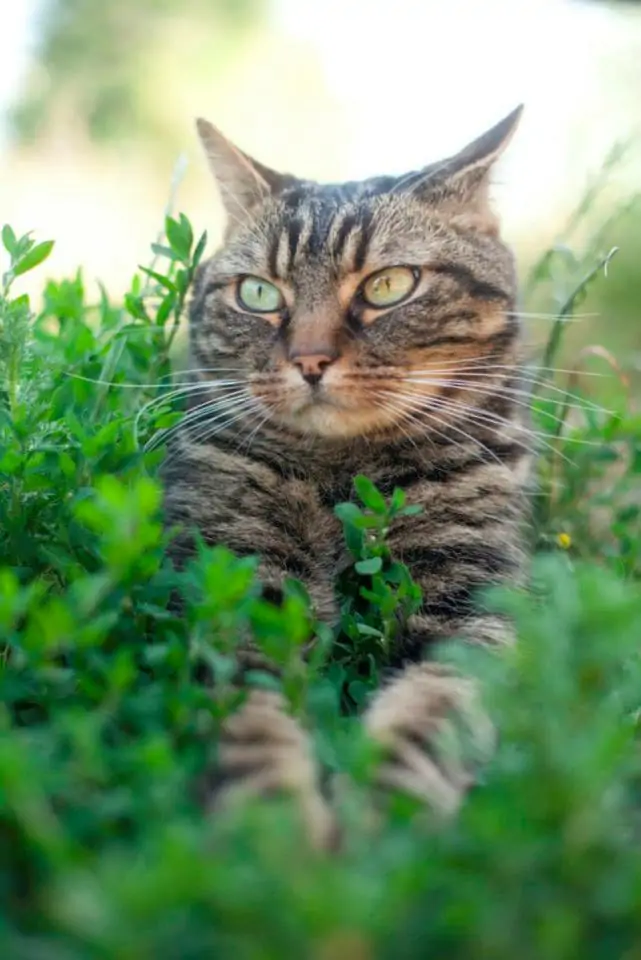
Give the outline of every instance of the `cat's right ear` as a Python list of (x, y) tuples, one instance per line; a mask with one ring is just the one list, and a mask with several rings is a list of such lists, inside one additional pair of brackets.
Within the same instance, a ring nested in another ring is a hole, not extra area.
[(196, 124), (199, 136), (220, 191), (222, 202), (229, 217), (236, 221), (250, 218), (257, 207), (271, 195), (279, 193), (293, 178), (276, 172), (254, 160), (228, 140), (215, 126), (205, 119), (198, 118)]

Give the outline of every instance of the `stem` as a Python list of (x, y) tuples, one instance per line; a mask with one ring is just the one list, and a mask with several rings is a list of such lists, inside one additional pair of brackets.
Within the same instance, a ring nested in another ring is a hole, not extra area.
[(584, 276), (566, 299), (561, 306), (558, 317), (555, 322), (548, 340), (541, 365), (538, 379), (532, 394), (536, 395), (537, 389), (546, 381), (545, 370), (550, 368), (559, 348), (563, 334), (564, 324), (568, 317), (572, 315), (577, 300), (585, 291), (591, 282), (603, 267), (606, 274), (609, 262), (618, 251), (618, 247), (613, 247), (606, 255), (602, 257), (590, 271)]

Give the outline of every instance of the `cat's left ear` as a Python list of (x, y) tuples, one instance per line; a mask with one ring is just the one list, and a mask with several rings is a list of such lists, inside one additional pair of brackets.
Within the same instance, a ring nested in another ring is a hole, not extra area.
[(236, 222), (250, 218), (261, 204), (271, 195), (279, 194), (285, 186), (294, 182), (294, 178), (288, 175), (280, 174), (255, 160), (237, 147), (207, 120), (199, 118), (196, 123), (199, 136), (219, 189), (224, 208), (231, 219)]
[(523, 105), (519, 105), (514, 111), (455, 155), (440, 163), (433, 164), (424, 171), (409, 189), (426, 200), (446, 208), (453, 214), (467, 215), (471, 225), (487, 232), (496, 232), (496, 219), (491, 210), (489, 200), (490, 175), (494, 164), (506, 149), (516, 130), (523, 111)]

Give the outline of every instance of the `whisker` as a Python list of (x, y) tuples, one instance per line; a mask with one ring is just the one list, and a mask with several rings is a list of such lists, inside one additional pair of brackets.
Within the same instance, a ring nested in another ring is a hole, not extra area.
[(523, 425), (509, 421), (499, 417), (492, 417), (487, 411), (461, 404), (450, 404), (449, 408), (452, 413), (462, 415), (482, 426), (493, 426), (498, 428), (508, 425), (524, 433), (533, 439), (535, 446), (526, 444), (521, 438), (517, 441), (533, 456), (537, 455), (541, 446), (571, 465), (571, 460), (549, 441), (550, 436), (537, 431), (533, 431)]
[[(256, 401), (253, 397), (241, 403), (235, 416), (229, 417), (229, 410), (222, 411), (203, 422), (194, 425), (194, 428), (186, 433), (189, 440), (196, 444), (202, 444), (226, 427), (246, 417), (249, 410)], [(165, 466), (178, 455), (179, 447), (169, 448), (168, 454), (165, 460)]]
[(443, 398), (437, 397), (433, 399), (438, 408), (448, 411), (456, 415), (464, 415), (466, 419), (481, 426), (496, 428), (498, 430), (509, 427), (519, 433), (517, 442), (522, 445), (527, 452), (534, 456), (538, 451), (537, 446), (527, 443), (525, 438), (531, 438), (538, 445), (546, 447), (551, 451), (558, 452), (548, 442), (548, 435), (535, 431), (516, 421), (511, 421), (500, 416), (476, 407), (447, 400)]
[[(579, 410), (588, 408), (595, 412), (612, 416), (613, 412), (583, 397), (551, 384), (545, 384), (545, 388), (564, 397), (577, 402), (576, 406)], [(402, 378), (409, 382), (425, 383), (434, 386), (467, 386), (467, 380), (443, 380), (439, 381), (432, 379), (418, 378), (414, 379)], [(532, 402), (536, 397), (529, 391), (495, 384), (495, 393), (503, 390), (508, 393), (529, 398)], [(490, 375), (485, 372), (467, 373), (468, 378), (485, 379), (491, 383), (495, 383)], [(519, 375), (518, 380), (528, 382), (535, 382)]]
[[(407, 378), (405, 382), (412, 383), (422, 383), (436, 388), (451, 387), (459, 387), (473, 393), (489, 397), (496, 396), (508, 400), (515, 405), (529, 411), (532, 411), (532, 396), (530, 392), (508, 387), (491, 384), (486, 385), (472, 384), (464, 380), (444, 380), (440, 381), (424, 380), (415, 380)], [(585, 410), (585, 405), (568, 403), (566, 409)], [(549, 413), (547, 415), (558, 422), (562, 422), (562, 419), (553, 414)], [(525, 396), (525, 400), (519, 398)]]
[(431, 409), (435, 404), (439, 409), (448, 410), (455, 413), (463, 412), (469, 419), (476, 420), (480, 425), (502, 427), (510, 426), (520, 433), (535, 437), (536, 433), (518, 421), (511, 421), (492, 412), (483, 410), (469, 405), (457, 403), (446, 398), (440, 397), (427, 397), (415, 394), (404, 394), (417, 404), (418, 408)]
[[(138, 412), (136, 416), (134, 427), (137, 432), (141, 419), (155, 407), (168, 403), (178, 398), (200, 393), (208, 393), (224, 385), (235, 386), (236, 389), (229, 392), (225, 395), (228, 397), (241, 393), (246, 389), (245, 386), (239, 387), (240, 381), (236, 384), (229, 382), (229, 384), (224, 384), (220, 381), (211, 381), (209, 382), (191, 386), (166, 393), (147, 402)], [(224, 397), (216, 399), (224, 399)]]
[[(457, 425), (448, 421), (437, 417), (434, 412), (433, 406), (418, 405), (412, 401), (410, 397), (402, 397), (396, 396), (396, 401), (405, 405), (414, 422), (419, 424), (422, 422), (430, 426), (433, 420), (450, 430), (453, 430), (462, 436), (468, 441), (472, 442), (486, 451), (490, 457), (500, 464), (501, 462), (497, 454), (488, 447), (478, 438), (474, 437)], [(441, 433), (440, 436), (451, 442), (451, 438), (446, 434)], [(428, 419), (422, 421), (418, 419), (418, 414), (422, 414), (424, 418)]]
[(219, 411), (224, 412), (226, 408), (231, 408), (243, 399), (245, 391), (239, 391), (233, 395), (220, 399), (206, 401), (189, 410), (179, 422), (163, 430), (157, 432), (148, 442), (145, 449), (153, 449), (160, 444), (167, 443), (181, 430), (187, 432), (210, 415)]
[[(487, 397), (498, 396), (508, 400), (509, 402), (526, 410), (531, 410), (531, 404), (522, 400), (516, 399), (509, 390), (495, 389), (476, 387), (469, 386), (465, 381), (461, 381), (461, 386), (465, 387), (471, 392)], [(562, 425), (566, 420), (548, 412), (547, 416), (552, 420)], [(461, 403), (460, 398), (452, 397), (445, 398), (439, 397), (436, 399)], [(580, 406), (568, 404), (566, 409), (584, 409)], [(438, 387), (446, 384), (434, 383), (430, 383), (429, 385)], [(493, 411), (485, 411), (489, 415), (500, 416)], [(538, 433), (542, 437), (549, 436), (549, 434), (543, 433)], [(448, 385), (452, 384), (457, 385), (457, 381), (450, 381)], [(531, 435), (537, 435), (537, 432), (530, 430)], [(422, 396), (419, 394), (411, 394), (414, 396)], [(592, 441), (584, 441), (590, 443)]]
[(205, 442), (215, 435), (234, 423), (247, 418), (247, 415), (257, 411), (257, 401), (252, 397), (238, 405), (236, 414), (230, 418), (227, 415), (229, 411), (224, 411), (198, 425), (198, 429), (189, 434), (189, 438), (193, 443), (201, 444)]
[(491, 372), (496, 370), (501, 371), (510, 371), (520, 378), (527, 378), (527, 374), (531, 369), (533, 376), (542, 372), (553, 374), (575, 375), (579, 373), (586, 376), (603, 378), (609, 375), (599, 371), (593, 371), (561, 368), (555, 367), (540, 367), (533, 363), (520, 365), (516, 364), (502, 364), (488, 363), (488, 357), (480, 357), (450, 362), (446, 361), (438, 367), (428, 367), (423, 370), (419, 369), (411, 371), (419, 373), (424, 372), (430, 373), (440, 370), (460, 369), (464, 371), (469, 367), (472, 371)]
[[(453, 413), (462, 415), (480, 425), (502, 427), (509, 427), (531, 438), (540, 446), (544, 447), (567, 462), (573, 462), (558, 449), (548, 442), (552, 438), (550, 434), (536, 431), (517, 421), (512, 421), (492, 412), (447, 398), (439, 397), (425, 398), (437, 404), (439, 408), (448, 409)], [(564, 437), (563, 440), (570, 443), (581, 444), (585, 446), (601, 446), (600, 442), (580, 438)], [(520, 443), (533, 455), (537, 454), (537, 449), (527, 445), (519, 438)]]
[(505, 311), (506, 316), (528, 319), (540, 319), (545, 320), (569, 322), (598, 317), (601, 315), (597, 312), (579, 313), (563, 315), (563, 314), (542, 313), (515, 311)]
[(265, 409), (264, 415), (260, 419), (260, 410), (255, 411), (255, 415), (258, 419), (257, 425), (255, 427), (247, 437), (237, 448), (240, 453), (246, 448), (247, 452), (248, 452), (255, 437), (268, 420), (272, 419), (271, 411)]
[[(106, 386), (122, 389), (131, 389), (154, 388), (163, 385), (162, 381), (175, 374), (169, 374), (163, 377), (159, 377), (157, 381), (149, 383), (142, 382), (134, 383), (111, 381), (94, 378), (67, 371), (65, 375), (71, 378), (97, 385)], [(184, 386), (197, 388), (206, 382), (194, 382), (190, 380), (185, 380)], [(209, 381), (213, 383), (230, 384), (244, 382), (240, 380), (224, 380), (220, 381)], [(200, 372), (198, 371), (189, 371), (183, 375), (192, 372)], [(213, 370), (217, 368), (210, 368)]]
[[(382, 399), (382, 403), (377, 404), (384, 410), (388, 410), (394, 413), (399, 413), (404, 416), (403, 411), (394, 407), (393, 402), (390, 402), (389, 397), (394, 397), (394, 394), (390, 394), (379, 391), (375, 391), (372, 395), (375, 402), (377, 397)], [(401, 432), (411, 443), (414, 447), (418, 449), (418, 446), (415, 439), (398, 421), (395, 425)]]

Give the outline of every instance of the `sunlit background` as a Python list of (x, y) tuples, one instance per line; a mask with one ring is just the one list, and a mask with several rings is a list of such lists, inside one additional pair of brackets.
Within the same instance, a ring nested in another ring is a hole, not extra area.
[(88, 281), (99, 277), (115, 295), (122, 291), (159, 230), (168, 199), (215, 239), (220, 228), (220, 210), (194, 134), (194, 117), (202, 113), (263, 162), (314, 178), (338, 179), (415, 168), (457, 149), (523, 101), (526, 105), (522, 126), (497, 174), (496, 200), (524, 268), (558, 234), (610, 155), (607, 183), (571, 241), (580, 247), (603, 220), (612, 219), (600, 242), (622, 247), (607, 277), (595, 286), (583, 339), (602, 335), (634, 367), (641, 344), (641, 220), (635, 210), (618, 213), (641, 187), (641, 3), (569, 0), (289, 0), (5, 0), (0, 11), (0, 220), (57, 242), (47, 269), (56, 276), (83, 267)]

